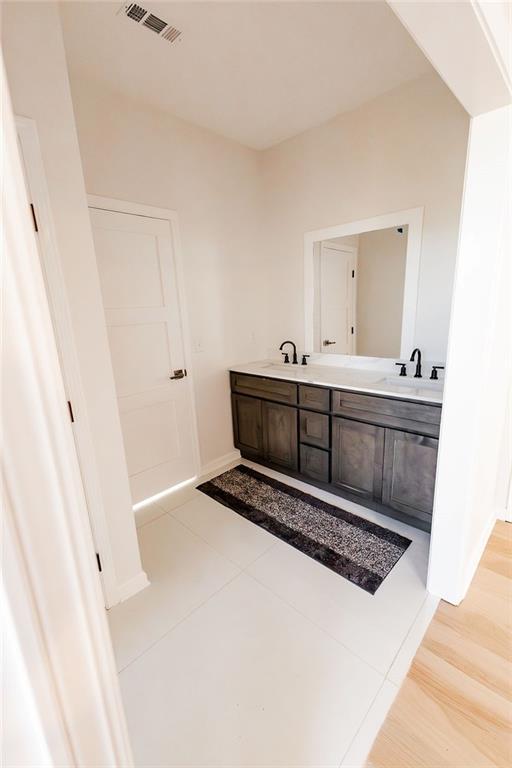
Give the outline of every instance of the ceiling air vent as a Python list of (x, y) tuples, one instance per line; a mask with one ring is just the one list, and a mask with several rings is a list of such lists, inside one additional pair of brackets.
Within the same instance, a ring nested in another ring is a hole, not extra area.
[(134, 21), (141, 26), (152, 31), (160, 37), (171, 43), (175, 42), (181, 36), (181, 31), (177, 29), (170, 24), (160, 18), (143, 7), (135, 3), (125, 3), (120, 10), (124, 15)]

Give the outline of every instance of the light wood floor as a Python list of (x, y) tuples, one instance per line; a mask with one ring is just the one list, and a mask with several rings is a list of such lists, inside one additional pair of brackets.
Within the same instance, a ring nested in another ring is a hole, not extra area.
[(391, 710), (375, 742), (367, 762), (368, 768), (478, 768), (492, 766), (512, 767), (512, 524), (497, 522), (467, 596), (459, 607), (441, 602)]

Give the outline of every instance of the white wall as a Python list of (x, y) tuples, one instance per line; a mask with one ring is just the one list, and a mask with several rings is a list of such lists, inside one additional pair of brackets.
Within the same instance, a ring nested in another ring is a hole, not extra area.
[[(444, 359), (468, 125), (467, 115), (437, 76), (427, 75), (258, 156), (248, 150), (87, 84), (73, 83), (88, 191), (178, 209), (183, 229), (191, 322), (196, 352), (197, 391), (203, 463), (208, 464), (232, 449), (226, 367), (230, 362), (258, 357), (286, 337), (303, 339), (303, 232), (395, 210), (425, 205), (425, 216), (416, 342), (430, 358)], [(491, 461), (480, 453), (487, 448), (496, 461), (496, 420), (504, 416), (500, 378), (509, 372), (503, 361), (501, 331), (506, 325), (506, 281), (500, 273), (497, 242), (489, 239), (488, 225), (503, 194), (495, 157), (503, 164), (505, 147), (503, 116), (475, 123), (469, 168), (468, 195), (459, 260), (462, 272), (456, 287), (449, 366), (454, 371), (444, 407), (453, 431), (441, 453), (434, 540), (445, 544), (437, 547), (431, 588), (444, 596), (461, 594), (462, 572), (471, 573), (470, 553), (484, 538), (491, 489)], [(60, 34), (54, 4), (19, 4), (3, 6), (7, 61), (17, 111), (38, 119), (80, 360), (105, 494), (111, 494), (110, 514), (124, 516), (122, 450), (106, 337), (102, 326), (101, 300), (88, 224)], [(461, 461), (461, 481), (471, 477), (472, 494), (483, 503), (479, 507), (448, 478), (456, 463)], [(493, 398), (489, 422), (467, 410), (484, 394)], [(476, 333), (474, 343), (468, 331), (480, 313), (483, 328), (495, 328), (495, 344)], [(476, 113), (492, 94), (501, 99), (501, 86), (496, 90), (481, 88), (472, 96)], [(428, 34), (419, 42), (441, 72), (443, 67), (428, 48), (432, 26), (420, 19), (417, 26)], [(453, 52), (459, 49), (449, 33), (460, 34), (460, 26), (444, 26), (445, 36), (433, 36)], [(475, 74), (460, 67), (449, 76), (457, 93), (457, 79), (469, 81)], [(475, 369), (484, 371), (476, 376), (474, 392), (467, 384)], [(466, 411), (456, 405), (460, 391), (465, 393)], [(452, 571), (436, 584), (445, 562)], [(495, 181), (487, 186), (486, 167)], [(488, 285), (488, 274), (495, 280), (492, 291)]]
[(357, 313), (356, 318), (357, 340), (357, 354), (376, 357), (400, 358), (405, 274), (407, 246), (407, 226), (400, 235), (395, 228), (386, 229), (363, 233), (359, 237), (357, 276)]
[[(511, 34), (510, 25), (506, 32), (502, 27), (503, 21), (511, 16), (503, 7), (508, 3), (497, 0), (469, 0), (461, 2), (412, 2), (408, 0), (387, 0), (389, 4), (413, 38), (470, 115), (475, 116), (509, 103), (511, 81), (507, 82), (506, 69), (497, 63), (496, 53), (501, 49), (505, 54), (505, 46), (502, 47), (501, 36)], [(483, 7), (494, 4), (501, 7), (494, 12), (482, 12)], [(495, 30), (501, 26), (499, 45), (493, 37), (491, 26)], [(485, 17), (486, 30), (482, 24)]]
[(408, 208), (425, 206), (422, 255), (420, 272), (416, 342), (428, 359), (445, 360), (469, 118), (457, 101), (436, 75), (427, 75), (386, 94), (350, 113), (344, 114), (327, 123), (269, 149), (261, 155), (267, 222), (266, 248), (270, 259), (271, 323), (269, 345), (275, 348), (283, 338), (294, 338), (302, 345), (304, 337), (303, 284), (303, 237), (305, 232)]
[(227, 370), (230, 364), (262, 358), (266, 351), (266, 245), (262, 242), (261, 193), (256, 152), (172, 116), (144, 106), (98, 85), (75, 78), (71, 72), (72, 92), (87, 190), (90, 193), (177, 210), (181, 231), (186, 290), (193, 349), (193, 368), (202, 466), (206, 467), (233, 450), (228, 377)]
[(495, 58), (499, 64), (502, 78), (510, 84), (512, 80), (512, 3), (505, 1), (474, 0), (473, 6), (483, 28), (487, 29), (488, 40), (491, 40)]
[(512, 375), (511, 249), (510, 230), (511, 214), (510, 177), (505, 170), (511, 166), (512, 107), (505, 107), (474, 118), (471, 125), (451, 326), (433, 523), (429, 590), (455, 603), (463, 599), (497, 516), (502, 513), (511, 470), (501, 462), (510, 460), (510, 435), (504, 445), (503, 430), (509, 412)]
[(133, 766), (132, 758), (99, 579), (78, 462), (75, 454), (63, 384), (35, 233), (32, 224), (3, 62), (0, 66), (2, 161), (2, 295), (1, 311), (2, 343), (1, 396), (2, 428), (1, 493), (2, 529), (1, 640), (2, 718), (1, 765), (22, 768), (50, 766)]
[(471, 122), (450, 331), (433, 522), (428, 588), (454, 604), (463, 599), (497, 516), (511, 515), (511, 509), (503, 510), (504, 503), (511, 504), (510, 488), (512, 439), (507, 423), (512, 413), (510, 398), (512, 392), (511, 241), (512, 200), (511, 193), (512, 148), (511, 115), (512, 89), (504, 58), (510, 49), (511, 8), (500, 1), (492, 12), (484, 12), (485, 3), (414, 3), (389, 0), (390, 4), (441, 76), (474, 118)]
[(233, 363), (260, 358), (287, 337), (303, 343), (303, 234), (307, 230), (425, 204), (425, 220), (416, 341), (429, 359), (444, 360), (468, 124), (468, 117), (437, 77), (430, 75), (395, 90), (359, 109), (264, 152), (255, 152), (70, 73), (71, 85), (87, 192), (174, 209), (180, 217), (189, 318), (193, 341), (194, 373), (202, 466), (207, 466), (233, 451), (227, 367)]
[(58, 9), (55, 3), (7, 3), (2, 5), (3, 49), (14, 111), (18, 115), (33, 118), (37, 123), (60, 259), (69, 304), (82, 388), (85, 395), (86, 411), (80, 417), (88, 420), (94, 447), (94, 457), (104, 510), (107, 520), (117, 585), (126, 585), (141, 574), (141, 567), (126, 467), (107, 337), (104, 323), (102, 301), (88, 214)]

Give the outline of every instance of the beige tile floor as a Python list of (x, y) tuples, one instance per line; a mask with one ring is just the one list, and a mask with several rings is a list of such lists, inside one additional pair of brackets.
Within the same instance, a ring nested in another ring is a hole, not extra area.
[(108, 613), (135, 759), (138, 766), (242, 767), (361, 766), (392, 702), (436, 603), (425, 591), (429, 536), (419, 531), (269, 470), (269, 474), (406, 535), (414, 541), (373, 597), (191, 487), (138, 512), (140, 551), (151, 586)]

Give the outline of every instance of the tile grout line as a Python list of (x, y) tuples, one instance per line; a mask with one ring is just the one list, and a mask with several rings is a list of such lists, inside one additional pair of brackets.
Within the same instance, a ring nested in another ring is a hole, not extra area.
[(265, 550), (255, 557), (252, 561), (242, 568), (242, 571), (248, 575), (252, 575), (248, 573), (248, 569), (255, 565), (260, 559), (266, 555), (272, 550), (278, 546), (281, 541), (272, 535), (272, 534), (268, 534), (277, 540), (271, 543)]
[(425, 605), (429, 593), (427, 591), (422, 602), (414, 616), (402, 641), (398, 649), (395, 654), (389, 667), (386, 674), (386, 680), (390, 672), (407, 640), (410, 635), (413, 628), (421, 612)]
[[(375, 695), (372, 699), (351, 740), (347, 748), (341, 757), (338, 768), (344, 768), (343, 764), (346, 757), (353, 745), (362, 729), (373, 706), (384, 686), (386, 682), (386, 678), (384, 678), (381, 683)], [(361, 768), (358, 766), (354, 766), (354, 768)]]
[[(213, 597), (244, 572), (242, 567), (221, 553), (206, 540), (175, 517), (168, 511), (164, 510), (163, 514), (154, 519), (149, 521), (141, 526), (140, 528), (162, 519), (166, 514), (176, 523), (208, 547), (220, 557), (237, 569), (237, 572), (227, 581), (204, 600), (193, 608), (175, 624), (171, 627), (160, 637), (152, 643), (131, 661), (117, 671), (119, 675), (132, 664), (139, 659), (198, 609), (203, 606)], [(177, 505), (176, 509), (182, 506), (189, 502), (184, 502), (183, 504)]]
[[(394, 657), (386, 673), (386, 680), (395, 685), (401, 686), (407, 675), (407, 671), (402, 678), (399, 684), (389, 678), (389, 675), (403, 648), (411, 634), (427, 602), (430, 595), (432, 594), (427, 591), (425, 597), (417, 611), (409, 627), (407, 632)], [(415, 651), (415, 655), (422, 641), (423, 635)], [(431, 618), (432, 621), (433, 616)]]
[(157, 517), (144, 523), (136, 530), (159, 520), (166, 514), (224, 559), (239, 570), (218, 589), (197, 605), (161, 636), (147, 647), (135, 658), (119, 670), (118, 675), (125, 671), (134, 663), (139, 660), (162, 640), (234, 581), (242, 574), (248, 577), (313, 626), (323, 634), (328, 637), (382, 678), (378, 688), (359, 724), (347, 748), (344, 752), (339, 763), (339, 768), (342, 768), (344, 759), (351, 749), (362, 729), (374, 704), (381, 693), (386, 682), (388, 682), (397, 688), (401, 687), (387, 678), (394, 664), (413, 628), (427, 600), (428, 593), (423, 600), (410, 625), (407, 633), (386, 672), (382, 673), (309, 617), (248, 571), (255, 563), (280, 544), (278, 538), (253, 560), (242, 567), (226, 555), (210, 542), (173, 514), (177, 510), (189, 503), (193, 499), (188, 499), (170, 510), (166, 510), (159, 505), (155, 505), (163, 512)]
[(179, 626), (201, 608), (205, 606), (212, 598), (216, 596), (226, 587), (244, 573), (241, 569), (205, 599), (192, 608), (188, 613), (183, 616), (171, 627), (162, 635), (148, 646), (139, 654), (118, 671), (118, 675), (125, 671), (133, 664), (139, 660)]
[[(243, 574), (249, 578), (307, 622), (333, 641), (348, 653), (374, 672), (381, 678), (376, 691), (358, 724), (349, 744), (336, 764), (337, 768), (343, 768), (345, 759), (356, 742), (364, 727), (371, 711), (382, 692), (387, 682), (399, 690), (403, 680), (399, 683), (389, 679), (389, 675), (412, 632), (415, 625), (424, 608), (429, 596), (427, 592), (408, 628), (407, 632), (386, 671), (383, 673), (351, 649), (340, 640), (261, 580), (250, 572), (251, 568), (262, 558), (282, 543), (280, 539), (270, 534), (274, 541), (252, 560), (243, 566), (233, 560), (185, 522), (176, 516), (177, 511), (195, 499), (192, 497), (185, 500), (168, 510), (155, 502), (154, 509), (162, 513), (137, 527), (137, 532), (147, 526), (160, 520), (166, 515), (197, 539), (235, 568), (237, 572), (217, 589), (196, 605), (158, 638), (127, 664), (117, 671), (119, 675), (139, 660), (175, 630)], [(277, 480), (281, 480), (281, 473), (276, 472)], [(361, 768), (354, 765), (349, 768)], [(384, 717), (389, 713), (389, 706)]]
[[(393, 660), (384, 673), (379, 670), (326, 630), (263, 582), (247, 570), (252, 567), (256, 562), (273, 549), (283, 542), (275, 536), (276, 541), (272, 544), (252, 561), (245, 566), (241, 566), (223, 553), (203, 537), (191, 528), (185, 523), (173, 515), (171, 511), (165, 511), (170, 517), (224, 558), (231, 564), (240, 569), (239, 573), (244, 573), (282, 602), (315, 627), (337, 643), (356, 658), (378, 674), (383, 677), (383, 681), (387, 679), (388, 674), (400, 649), (405, 641), (405, 637)], [(407, 637), (412, 627), (423, 604), (422, 603), (411, 624), (406, 636)], [(178, 509), (184, 506), (192, 500), (188, 500), (177, 506), (173, 509)]]
[[(280, 540), (276, 540), (276, 542), (272, 542), (265, 551), (256, 556), (256, 558), (246, 565), (242, 566), (230, 558), (229, 557), (200, 534), (199, 534), (187, 524), (173, 515), (172, 512), (167, 512), (173, 519), (198, 538), (205, 543), (218, 554), (240, 570), (241, 572), (245, 572), (246, 568), (250, 567), (261, 557), (269, 552), (274, 547), (278, 544)], [(232, 510), (231, 510), (234, 514), (238, 514)], [(183, 507), (184, 505), (178, 505)]]
[(386, 680), (386, 675), (360, 656), (329, 632), (287, 600), (277, 593), (274, 590), (248, 571), (242, 570), (243, 573), (250, 578), (292, 610), (317, 629), (339, 645), (342, 648), (368, 667), (382, 678), (382, 682)]
[[(198, 490), (198, 486), (209, 479), (211, 473), (207, 473), (203, 476), (198, 478), (197, 485), (190, 485), (189, 490)], [(230, 462), (218, 471), (215, 471), (212, 477), (214, 477), (232, 468), (233, 468)], [(153, 502), (150, 506), (158, 507), (160, 509), (166, 514), (173, 516), (171, 511), (166, 509), (158, 502)], [(137, 531), (149, 524), (161, 518), (163, 514), (148, 521), (136, 526)], [(193, 499), (192, 497), (176, 505), (173, 510), (183, 506)], [(172, 492), (168, 495), (172, 496)], [(135, 518), (137, 514), (134, 512)]]
[[(165, 514), (206, 545), (233, 566), (239, 569), (238, 573), (218, 590), (213, 593), (207, 599), (197, 606), (174, 626), (178, 626), (181, 622), (197, 609), (203, 605), (234, 579), (242, 573), (248, 576), (307, 621), (375, 672), (383, 677), (383, 682), (388, 679), (393, 685), (397, 685), (388, 676), (422, 609), (426, 601), (427, 595), (424, 599), (415, 615), (403, 640), (385, 673), (382, 672), (367, 661), (287, 600), (247, 570), (282, 542), (278, 539), (273, 543), (252, 561), (245, 566), (241, 566), (226, 555), (182, 521), (173, 515), (173, 511), (184, 506), (193, 499), (189, 499), (175, 507), (170, 511), (164, 510), (164, 514), (140, 526), (140, 529), (162, 518)], [(137, 660), (159, 640), (157, 640), (137, 657), (133, 661)], [(160, 639), (166, 636), (175, 627), (171, 627)], [(124, 671), (131, 663), (122, 668), (119, 672)]]
[[(404, 645), (411, 633), (426, 603), (430, 593), (427, 592), (426, 596), (417, 611), (401, 644), (388, 668), (387, 672), (377, 692), (363, 718), (347, 749), (344, 753), (339, 764), (339, 768), (344, 768), (343, 764), (346, 757), (355, 742), (365, 723), (371, 710), (379, 695), (383, 689), (386, 682), (395, 687), (398, 693), (405, 679), (405, 676), (399, 684), (389, 678), (389, 674)], [(386, 718), (392, 705), (392, 703), (385, 714)], [(359, 766), (354, 766), (354, 768), (359, 768)], [(370, 744), (369, 750), (372, 749)]]
[[(166, 510), (160, 505), (154, 502), (154, 506), (161, 510), (162, 514), (159, 514), (158, 516), (144, 522), (139, 525), (138, 526), (136, 522), (136, 530), (137, 532), (148, 525), (149, 525), (158, 520), (165, 514), (168, 514)], [(136, 517), (136, 513), (134, 513), (135, 519)]]

